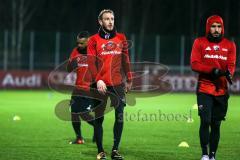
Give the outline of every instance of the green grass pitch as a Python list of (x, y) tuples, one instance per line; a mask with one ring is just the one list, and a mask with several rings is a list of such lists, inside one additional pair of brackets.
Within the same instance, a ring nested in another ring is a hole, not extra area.
[[(83, 121), (82, 126), (82, 130), (86, 143), (83, 145), (70, 145), (69, 141), (75, 138), (70, 122), (63, 121), (57, 118), (54, 111), (55, 105), (60, 101), (64, 99), (69, 99), (71, 95), (66, 95), (50, 91), (0, 91), (0, 160), (77, 160), (94, 160), (97, 152), (95, 144), (90, 141), (93, 133), (93, 128)], [(192, 107), (196, 102), (195, 94), (170, 93), (156, 97), (136, 98), (136, 106), (127, 106), (125, 109), (125, 121), (123, 134), (120, 149), (126, 160), (181, 160), (185, 159), (190, 160), (199, 160), (201, 155), (198, 135), (199, 119), (197, 115), (197, 110)], [(221, 132), (221, 139), (217, 155), (217, 160), (238, 160), (240, 156), (239, 148), (240, 146), (240, 129), (239, 125), (240, 119), (240, 106), (239, 108), (240, 99), (239, 95), (231, 95), (229, 102), (229, 107), (227, 119), (222, 125)], [(113, 111), (106, 115), (104, 123), (104, 146), (109, 158), (110, 151), (112, 146), (113, 136), (112, 130), (114, 120)], [(185, 147), (177, 147), (183, 140), (189, 144), (189, 148)], [(192, 117), (194, 123), (187, 123), (188, 117)], [(14, 121), (13, 116), (20, 116), (21, 120)]]

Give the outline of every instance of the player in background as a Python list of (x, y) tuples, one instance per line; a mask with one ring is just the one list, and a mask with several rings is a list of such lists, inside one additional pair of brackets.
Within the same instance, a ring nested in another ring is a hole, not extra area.
[[(87, 62), (87, 43), (89, 36), (88, 32), (81, 32), (77, 37), (77, 47), (74, 48), (70, 56), (67, 66), (67, 70), (68, 72), (72, 72), (72, 71), (76, 72), (76, 77), (75, 88), (72, 93), (70, 105), (71, 105), (71, 116), (72, 124), (74, 131), (76, 135), (76, 140), (71, 143), (76, 144), (83, 144), (84, 140), (82, 136), (81, 127), (81, 121), (80, 117), (88, 123), (93, 126), (94, 126), (94, 120), (92, 119), (89, 121), (87, 117), (87, 114), (92, 107), (93, 107), (94, 103), (93, 99), (92, 99), (87, 96), (82, 96), (90, 90), (90, 86), (92, 79), (89, 70)], [(95, 138), (93, 135), (93, 140), (95, 143)]]
[[(130, 63), (127, 46), (126, 48), (125, 45), (126, 39), (125, 35), (117, 32), (114, 23), (114, 11), (107, 9), (103, 9), (100, 13), (98, 17), (98, 21), (100, 26), (98, 33), (90, 37), (88, 44), (88, 62), (90, 70), (94, 79), (97, 84), (97, 88), (98, 92), (102, 94), (103, 100), (105, 104), (97, 108), (100, 110), (96, 112), (97, 117), (95, 121), (95, 130), (96, 140), (98, 151), (97, 159), (106, 159), (106, 154), (103, 148), (103, 129), (102, 125), (104, 118), (104, 112), (106, 103), (108, 96), (111, 100), (111, 106), (113, 106), (115, 110), (115, 120), (113, 130), (114, 136), (114, 140), (112, 149), (111, 154), (111, 158), (115, 160), (122, 160), (123, 158), (119, 151), (119, 145), (123, 129), (124, 113), (124, 106), (126, 105), (125, 98), (125, 92), (131, 88), (132, 82), (132, 76), (130, 70)], [(114, 97), (110, 95), (116, 95)]]
[(235, 71), (236, 55), (236, 48), (235, 43), (229, 40), (224, 37), (224, 25), (223, 21), (221, 17), (217, 15), (213, 15), (208, 18), (206, 24), (206, 33), (205, 37), (200, 37), (195, 40), (192, 48), (191, 57), (191, 69), (199, 74), (198, 80), (197, 95), (198, 111), (200, 118), (200, 130), (199, 128), (200, 141), (202, 152), (202, 160), (215, 160), (218, 146), (220, 138), (220, 129), (221, 121), (225, 119), (228, 107), (228, 101), (229, 97), (228, 90), (228, 83), (232, 85), (232, 77)]

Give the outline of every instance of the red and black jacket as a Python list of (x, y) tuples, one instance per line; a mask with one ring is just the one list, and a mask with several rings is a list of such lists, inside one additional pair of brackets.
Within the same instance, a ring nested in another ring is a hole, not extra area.
[(223, 37), (220, 42), (212, 42), (208, 40), (207, 35), (213, 22), (222, 23), (222, 34), (224, 34), (224, 30), (222, 18), (218, 16), (212, 16), (207, 20), (206, 29), (206, 37), (200, 37), (195, 40), (192, 48), (191, 57), (191, 66), (192, 70), (199, 73), (198, 83), (198, 87), (197, 92), (200, 92), (212, 95), (217, 96), (223, 95), (227, 93), (228, 87), (226, 77), (222, 77), (215, 79), (210, 75), (214, 68), (216, 68), (225, 71), (228, 69), (233, 76), (235, 71), (236, 59), (236, 48), (235, 43)]
[(87, 52), (88, 56), (88, 62), (89, 68), (93, 77), (96, 82), (99, 80), (103, 80), (107, 86), (115, 86), (120, 84), (123, 83), (124, 78), (126, 77), (127, 81), (131, 81), (132, 80), (132, 76), (130, 68), (130, 64), (128, 48), (125, 47), (126, 39), (125, 35), (120, 33), (114, 32), (116, 33), (112, 34), (106, 38), (106, 35), (105, 38), (101, 31), (100, 32), (90, 37), (89, 41), (88, 42)]
[(75, 61), (76, 61), (76, 63), (77, 67), (75, 71), (77, 76), (76, 75), (76, 79), (75, 86), (76, 84), (76, 89), (89, 90), (92, 80), (91, 73), (90, 73), (87, 61), (87, 54), (84, 54), (80, 53), (79, 49), (76, 46), (71, 53), (68, 63), (67, 68), (68, 72), (70, 72), (74, 70), (74, 68), (72, 68), (72, 62)]

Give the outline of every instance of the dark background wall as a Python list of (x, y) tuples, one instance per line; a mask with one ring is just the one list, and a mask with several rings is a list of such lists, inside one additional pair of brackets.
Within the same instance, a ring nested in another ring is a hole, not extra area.
[[(233, 36), (239, 34), (240, 22), (240, 1), (238, 0), (34, 0), (33, 8), (37, 7), (36, 11), (26, 27), (26, 30), (51, 31), (74, 32), (81, 30), (88, 30), (91, 32), (96, 32), (98, 27), (97, 24), (97, 16), (100, 11), (105, 8), (109, 8), (115, 10), (116, 19), (116, 23), (118, 30), (130, 33), (139, 33), (143, 27), (146, 34), (176, 35), (191, 35), (202, 34), (204, 31), (204, 25), (206, 17), (216, 13), (220, 15), (224, 18), (226, 27), (226, 34)], [(0, 23), (1, 21), (0, 29), (11, 28), (11, 0), (0, 0)]]
[[(86, 30), (92, 34), (97, 32), (99, 27), (97, 20), (99, 12), (103, 9), (112, 9), (115, 13), (115, 23), (118, 31), (126, 33), (128, 39), (133, 41), (134, 45), (130, 50), (132, 61), (153, 61), (162, 63), (171, 66), (185, 66), (189, 69), (189, 62), (193, 40), (196, 36), (201, 36), (205, 34), (205, 24), (207, 17), (213, 14), (217, 14), (223, 17), (225, 25), (225, 36), (236, 42), (237, 46), (237, 55), (239, 55), (239, 49), (238, 44), (240, 41), (240, 0), (33, 0), (0, 0), (0, 68), (12, 68), (29, 69), (27, 68), (48, 69), (55, 67), (61, 62), (67, 59), (72, 49), (75, 45), (76, 37), (77, 33), (81, 31)], [(31, 63), (34, 63), (34, 67), (31, 67)], [(159, 36), (160, 42), (156, 41)]]

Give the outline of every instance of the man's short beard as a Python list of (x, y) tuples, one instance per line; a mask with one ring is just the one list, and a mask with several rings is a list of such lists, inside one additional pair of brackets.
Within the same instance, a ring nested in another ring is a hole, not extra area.
[(208, 33), (207, 38), (210, 42), (218, 43), (222, 40), (223, 36), (222, 34), (219, 34), (219, 36), (215, 37), (210, 33)]
[(114, 26), (112, 30), (108, 30), (106, 27), (102, 26), (101, 26), (104, 32), (109, 33), (110, 33), (114, 30)]

